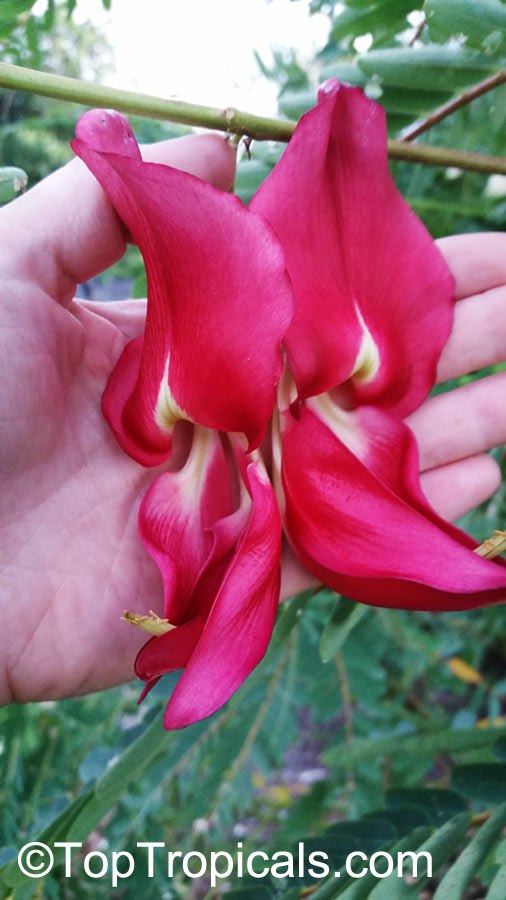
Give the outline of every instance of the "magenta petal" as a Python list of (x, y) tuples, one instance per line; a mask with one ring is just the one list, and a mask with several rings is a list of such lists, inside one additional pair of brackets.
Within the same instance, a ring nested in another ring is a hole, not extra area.
[(285, 342), (301, 398), (324, 393), (353, 375), (357, 402), (374, 402), (404, 416), (419, 405), (433, 385), (437, 360), (451, 329), (453, 310), (453, 280), (430, 236), (395, 187), (388, 168), (385, 112), (358, 88), (330, 81), (320, 93), (319, 104), (302, 118), (282, 158), (254, 197), (250, 207), (270, 221), (282, 244), (295, 295), (296, 311)]
[(279, 597), (281, 542), (281, 525), (273, 491), (263, 469), (254, 462), (247, 467), (246, 481), (251, 497), (251, 509), (249, 521), (238, 543), (214, 602), (201, 637), (167, 707), (164, 727), (171, 729), (183, 727), (212, 714), (228, 700), (264, 656), (273, 628)]
[(365, 407), (354, 413), (337, 412), (334, 418), (320, 401), (310, 401), (314, 409), (301, 408), (299, 421), (289, 413), (283, 415), (282, 452), (282, 481), (286, 504), (285, 516), (287, 533), (296, 553), (304, 565), (331, 587), (356, 599), (378, 605), (420, 609), (464, 609), (506, 601), (506, 560), (485, 560), (471, 551), (477, 544), (470, 537), (439, 518), (424, 498), (419, 487), (416, 443), (408, 427), (381, 410)]
[(141, 154), (137, 142), (127, 119), (115, 110), (105, 109), (92, 109), (81, 116), (76, 125), (76, 135), (77, 139), (91, 146), (97, 151), (118, 153), (125, 156), (141, 160)]
[(165, 472), (156, 479), (141, 504), (139, 523), (142, 540), (161, 572), (165, 596), (164, 616), (176, 627), (162, 636), (150, 639), (137, 656), (136, 673), (152, 686), (160, 675), (177, 668), (186, 667), (167, 709), (166, 728), (182, 727), (211, 714), (229, 698), (264, 655), (272, 629), (279, 597), (281, 542), (281, 523), (273, 490), (260, 460), (251, 461), (237, 445), (224, 444), (218, 433), (196, 427), (192, 448), (185, 466), (177, 472)]
[(193, 652), (202, 632), (205, 622), (205, 617), (198, 617), (162, 635), (151, 638), (140, 650), (135, 661), (135, 672), (137, 676), (148, 683), (166, 673), (185, 667)]
[[(139, 337), (131, 341), (126, 345), (109, 378), (102, 399), (102, 412), (119, 444), (126, 453), (142, 465), (150, 467), (163, 463), (172, 452), (173, 429), (167, 430), (164, 437), (153, 421), (150, 405), (143, 406), (130, 402), (137, 383), (143, 343), (143, 338)], [(141, 427), (143, 432), (143, 441), (137, 439)]]
[(139, 511), (139, 532), (144, 545), (160, 570), (164, 588), (164, 615), (172, 624), (179, 625), (207, 612), (214, 596), (208, 596), (202, 601), (208, 605), (196, 607), (194, 594), (202, 572), (207, 572), (208, 584), (211, 576), (210, 567), (219, 581), (221, 577), (220, 566), (228, 551), (233, 549), (238, 535), (231, 533), (228, 548), (222, 541), (219, 553), (214, 552), (213, 525), (224, 517), (230, 517), (234, 509), (229, 470), (219, 434), (197, 426), (188, 460), (183, 468), (175, 472), (167, 471), (157, 477), (145, 495)]
[[(100, 182), (143, 255), (148, 277), (148, 308), (145, 335), (136, 379), (121, 422), (131, 438), (122, 444), (130, 454), (134, 444), (140, 448), (136, 458), (169, 455), (172, 426), (178, 418), (187, 418), (210, 428), (245, 433), (252, 447), (260, 443), (275, 402), (275, 392), (281, 369), (280, 343), (292, 317), (292, 297), (281, 249), (268, 224), (245, 208), (237, 198), (219, 190), (191, 175), (163, 165), (148, 163), (123, 155), (124, 141), (112, 152), (117, 128), (114, 122), (114, 134), (107, 142), (100, 130), (95, 141), (93, 129), (87, 130), (87, 141), (76, 139), (72, 146)], [(107, 407), (125, 404), (124, 391), (110, 387)]]

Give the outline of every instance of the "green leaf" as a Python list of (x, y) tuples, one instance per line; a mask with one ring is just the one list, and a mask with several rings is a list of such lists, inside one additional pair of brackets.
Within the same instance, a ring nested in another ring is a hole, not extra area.
[(452, 785), (467, 796), (483, 804), (495, 806), (506, 801), (506, 767), (501, 763), (478, 763), (455, 767), (452, 773)]
[[(315, 589), (310, 589), (299, 594), (281, 603), (278, 610), (274, 632), (270, 645), (270, 651), (283, 645), (289, 635), (301, 617), (305, 608), (310, 600), (315, 596)], [(504, 736), (506, 737), (506, 727)]]
[[(129, 787), (162, 755), (166, 761), (165, 776), (171, 767), (180, 763), (186, 752), (190, 750), (195, 741), (212, 728), (216, 727), (217, 719), (206, 720), (179, 732), (164, 732), (160, 715), (161, 709), (157, 711), (153, 719), (142, 734), (124, 751), (117, 761), (96, 783), (92, 789), (81, 795), (37, 838), (47, 843), (56, 840), (71, 840), (84, 841), (105, 815), (112, 810)], [(1, 874), (8, 884), (16, 885), (23, 882), (24, 876), (11, 862)]]
[(165, 732), (158, 710), (153, 720), (142, 734), (120, 757), (116, 763), (96, 784), (92, 796), (72, 825), (68, 834), (69, 840), (84, 840), (108, 811), (114, 807), (128, 786), (136, 782), (139, 778), (159, 757), (163, 756), (166, 762), (166, 774), (170, 767), (180, 763), (182, 758), (192, 747), (193, 743), (215, 724), (216, 720), (209, 719), (178, 732)]
[(300, 900), (301, 895), (299, 887), (295, 887), (276, 895), (276, 900)]
[(384, 87), (379, 101), (386, 110), (391, 113), (403, 114), (415, 118), (422, 114), (425, 114), (447, 101), (452, 96), (450, 92), (438, 92), (427, 90), (410, 90), (399, 87)]
[[(476, 198), (471, 202), (465, 205), (462, 201), (458, 203), (453, 203), (447, 200), (443, 200), (432, 197), (413, 197), (406, 197), (410, 206), (419, 214), (427, 211), (438, 212), (442, 214), (450, 212), (456, 215), (485, 219), (493, 213), (495, 204), (493, 198)], [(505, 744), (505, 757), (506, 755), (506, 742)]]
[(461, 795), (452, 790), (424, 788), (415, 788), (411, 789), (392, 789), (387, 792), (386, 797), (387, 804), (392, 807), (419, 806), (429, 817), (434, 824), (439, 825), (455, 815), (467, 811), (467, 804)]
[[(370, 855), (382, 848), (389, 846), (397, 837), (395, 828), (389, 821), (379, 820), (372, 825), (370, 821), (354, 820), (336, 823), (322, 835), (313, 838), (309, 837), (304, 837), (304, 852), (307, 858), (312, 852), (322, 852), (326, 854), (328, 866), (334, 872), (340, 871), (339, 882), (334, 881), (335, 875), (332, 879), (334, 892), (338, 884), (340, 890), (344, 890), (348, 876), (345, 869), (346, 860), (350, 853), (357, 851)], [(315, 878), (306, 873), (305, 881), (309, 883), (321, 883), (321, 879)]]
[(365, 818), (370, 819), (379, 818), (390, 821), (396, 829), (399, 835), (403, 836), (408, 834), (421, 825), (429, 824), (432, 820), (431, 816), (427, 811), (424, 806), (406, 804), (371, 812)]
[(270, 172), (272, 167), (268, 163), (263, 160), (252, 159), (248, 161), (241, 160), (237, 170), (234, 191), (241, 199), (247, 205), (254, 194)]
[(366, 605), (357, 603), (344, 597), (339, 597), (336, 602), (330, 618), (325, 627), (321, 637), (319, 650), (322, 661), (326, 663), (333, 659), (342, 648), (352, 631), (370, 610)]
[(273, 890), (262, 885), (256, 886), (234, 889), (224, 895), (229, 900), (272, 900), (274, 895)]
[(490, 885), (486, 896), (486, 900), (503, 900), (506, 896), (506, 866), (501, 866), (501, 867), (494, 877)]
[[(353, 8), (361, 8), (374, 6), (379, 7), (390, 7), (390, 0), (346, 0), (346, 6)], [(415, 9), (420, 9), (423, 5), (423, 0), (407, 0), (401, 5), (404, 7), (406, 16), (411, 11)]]
[(346, 83), (358, 86), (365, 87), (367, 83), (367, 78), (355, 62), (339, 61), (335, 63), (326, 64), (322, 70), (321, 75), (321, 81), (331, 78), (335, 78)]
[[(462, 0), (427, 0), (425, 7), (429, 25), (431, 38), (437, 42), (447, 41), (450, 37), (462, 34), (467, 37), (467, 45), (496, 53), (503, 52), (506, 48), (506, 5), (498, 0)], [(489, 42), (492, 34), (498, 36), (493, 45)]]
[[(419, 846), (413, 849), (413, 845), (409, 848), (412, 852), (429, 854), (432, 860), (433, 874), (446, 862), (461, 845), (469, 825), (470, 819), (468, 813), (462, 813), (448, 821)], [(429, 876), (423, 868), (423, 859), (419, 859), (421, 874), (409, 884), (395, 872), (376, 886), (370, 894), (371, 900), (404, 900), (414, 894), (418, 897), (423, 886), (429, 880)]]
[[(370, 892), (378, 883), (377, 877), (369, 873), (359, 880), (354, 878), (343, 870), (338, 882), (333, 875), (317, 888), (311, 896), (311, 900), (334, 900), (338, 895), (341, 900), (360, 900), (369, 896)], [(387, 845), (384, 849), (396, 857), (397, 853), (411, 851), (422, 841), (426, 840), (429, 833), (427, 828), (420, 828), (410, 833), (409, 838), (404, 838), (392, 844)]]
[(360, 845), (360, 849), (367, 853), (372, 852), (390, 842), (398, 836), (395, 826), (387, 818), (379, 818), (353, 820), (335, 823), (328, 828), (326, 834), (346, 837), (350, 836), (359, 841)]
[(367, 75), (378, 77), (382, 84), (405, 89), (441, 92), (454, 92), (481, 80), (498, 69), (487, 57), (476, 52), (459, 47), (454, 48), (434, 45), (416, 49), (412, 48), (388, 49), (371, 51), (358, 58), (358, 64)]
[(281, 827), (276, 834), (276, 845), (282, 849), (288, 843), (299, 838), (301, 834), (306, 833), (318, 825), (318, 821), (322, 816), (322, 810), (332, 785), (326, 781), (320, 781), (313, 785), (308, 793), (299, 798), (287, 812), (287, 816)]
[(286, 91), (279, 97), (278, 104), (281, 113), (290, 119), (297, 120), (309, 109), (315, 105), (316, 101), (316, 93), (313, 89), (308, 91)]
[(464, 850), (442, 879), (434, 896), (434, 900), (461, 900), (465, 890), (479, 869), (506, 824), (506, 803), (496, 810), (494, 814), (477, 832)]
[[(306, 837), (304, 840), (304, 851), (307, 856), (316, 852), (321, 852), (326, 854), (326, 860), (329, 867), (332, 871), (337, 871), (344, 867), (346, 859), (350, 853), (362, 850), (362, 844), (363, 838), (354, 834), (352, 828), (348, 832), (344, 827), (343, 830), (334, 834), (328, 832), (317, 837)], [(309, 883), (314, 883), (319, 880), (306, 873), (305, 881)], [(342, 823), (344, 826), (352, 823)], [(376, 843), (373, 849), (377, 849)]]
[(27, 174), (20, 168), (10, 166), (0, 168), (0, 204), (8, 202), (14, 198), (18, 193), (26, 188), (28, 180)]
[(506, 761), (506, 737), (497, 741), (494, 747), (494, 755), (500, 760)]
[[(55, 24), (56, 16), (56, 5), (55, 0), (48, 0), (47, 8), (45, 13), (44, 20), (44, 26), (46, 30), (51, 30)], [(70, 10), (68, 10), (68, 14), (70, 17)]]
[[(47, 844), (51, 844), (57, 841), (65, 839), (69, 829), (91, 797), (93, 792), (90, 790), (82, 794), (68, 807), (45, 829), (37, 836), (37, 840)], [(11, 887), (16, 887), (25, 882), (26, 878), (19, 870), (16, 861), (6, 863), (0, 867), (0, 875), (3, 882)]]
[(1, 0), (0, 5), (0, 23), (12, 20), (16, 20), (21, 14), (31, 9), (35, 4), (36, 0)]
[(455, 753), (490, 746), (500, 737), (504, 736), (505, 727), (494, 728), (452, 729), (405, 735), (395, 734), (380, 738), (366, 739), (355, 739), (348, 742), (344, 749), (342, 744), (328, 749), (323, 755), (323, 760), (333, 767), (334, 772), (346, 770), (361, 763), (379, 759), (384, 756), (403, 757), (409, 759), (423, 757), (432, 758), (439, 753)]
[(506, 838), (503, 838), (496, 846), (493, 854), (494, 862), (501, 866), (504, 865), (506, 866)]
[(407, 25), (406, 17), (418, 4), (412, 0), (389, 0), (388, 4), (383, 2), (372, 4), (365, 8), (345, 9), (335, 20), (332, 26), (331, 37), (335, 41), (348, 37), (354, 38), (368, 32), (380, 35), (400, 30)]

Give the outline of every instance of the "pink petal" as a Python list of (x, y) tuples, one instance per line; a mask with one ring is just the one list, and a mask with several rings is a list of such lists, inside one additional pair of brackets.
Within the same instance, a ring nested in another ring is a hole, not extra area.
[(141, 504), (139, 523), (142, 540), (161, 571), (165, 597), (164, 614), (176, 627), (162, 636), (151, 638), (138, 654), (135, 672), (148, 683), (143, 696), (163, 673), (187, 666), (169, 704), (166, 719), (167, 728), (182, 727), (209, 715), (226, 702), (264, 655), (272, 629), (279, 597), (281, 543), (281, 524), (274, 494), (260, 459), (251, 462), (237, 444), (224, 443), (217, 433), (198, 426), (195, 431), (192, 447), (185, 466), (177, 472), (165, 472), (156, 479)]
[(210, 715), (223, 705), (238, 688), (264, 656), (273, 628), (279, 597), (281, 547), (281, 526), (274, 493), (263, 468), (258, 463), (250, 463), (245, 472), (251, 507), (249, 521), (238, 543), (218, 591), (201, 637), (167, 707), (165, 718), (165, 728), (172, 729), (183, 727)]
[(92, 109), (81, 116), (76, 125), (76, 136), (79, 141), (91, 146), (97, 151), (104, 152), (118, 153), (125, 156), (140, 160), (141, 154), (137, 142), (127, 119), (115, 110), (105, 109)]
[(282, 479), (285, 501), (286, 530), (295, 552), (304, 565), (325, 583), (352, 598), (377, 605), (419, 609), (465, 609), (506, 601), (506, 560), (485, 560), (471, 551), (478, 544), (467, 535), (438, 517), (424, 498), (419, 487), (417, 446), (411, 432), (404, 424), (382, 410), (364, 407), (354, 414), (335, 409), (327, 399), (307, 402), (311, 408), (301, 408), (298, 421), (288, 412), (283, 414), (282, 433)]
[(148, 683), (171, 671), (185, 667), (189, 660), (202, 633), (205, 622), (205, 617), (198, 617), (160, 636), (153, 637), (140, 649), (135, 662), (135, 671), (137, 676)]
[(318, 105), (303, 116), (281, 160), (253, 198), (250, 208), (270, 221), (283, 246), (295, 296), (295, 314), (285, 342), (301, 398), (322, 393), (354, 376), (355, 402), (373, 402), (404, 416), (419, 405), (432, 387), (439, 354), (450, 333), (453, 311), (453, 280), (432, 239), (396, 189), (388, 170), (385, 115), (381, 107), (366, 97), (360, 89), (332, 81), (321, 90)]
[(129, 142), (124, 156), (127, 124), (121, 129), (115, 116), (103, 125), (103, 115), (88, 127), (80, 126), (73, 148), (100, 182), (143, 255), (148, 276), (148, 308), (145, 335), (138, 364), (133, 351), (120, 362), (132, 387), (126, 403), (120, 379), (113, 380), (104, 400), (105, 409), (124, 448), (141, 462), (155, 464), (170, 453), (172, 426), (181, 417), (220, 430), (246, 433), (251, 447), (259, 445), (275, 402), (276, 384), (281, 372), (280, 344), (292, 316), (292, 296), (285, 270), (283, 253), (268, 224), (243, 206), (238, 199), (190, 175), (161, 164), (145, 163), (132, 155)]
[[(159, 429), (153, 419), (152, 407), (149, 402), (143, 405), (132, 401), (138, 379), (140, 362), (142, 356), (143, 338), (139, 337), (129, 342), (124, 349), (109, 378), (102, 399), (102, 412), (122, 449), (143, 466), (155, 466), (164, 462), (171, 453), (173, 442), (173, 429), (168, 430), (163, 440)], [(142, 432), (142, 442), (138, 439)]]
[[(160, 570), (164, 588), (164, 615), (172, 624), (179, 625), (191, 620), (195, 615), (207, 613), (208, 609), (200, 607), (195, 610), (194, 593), (203, 570), (209, 572), (210, 560), (221, 581), (220, 565), (226, 565), (226, 556), (234, 547), (240, 528), (230, 534), (228, 546), (222, 540), (217, 553), (214, 546), (216, 542), (213, 532), (214, 523), (225, 517), (231, 517), (235, 507), (228, 464), (219, 434), (196, 426), (191, 450), (185, 465), (178, 472), (167, 471), (157, 477), (145, 495), (139, 511), (139, 532), (144, 545)], [(207, 607), (212, 603), (212, 597), (207, 597)]]

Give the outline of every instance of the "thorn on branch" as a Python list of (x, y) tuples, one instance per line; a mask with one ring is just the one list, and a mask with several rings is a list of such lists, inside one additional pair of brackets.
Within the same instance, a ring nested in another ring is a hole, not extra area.
[(242, 142), (249, 162), (251, 159), (251, 146), (253, 142), (253, 137), (250, 135), (243, 135)]

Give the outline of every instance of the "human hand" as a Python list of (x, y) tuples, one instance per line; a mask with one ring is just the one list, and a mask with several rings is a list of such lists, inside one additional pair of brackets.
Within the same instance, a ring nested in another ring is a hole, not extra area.
[[(418, 438), (423, 489), (436, 510), (447, 519), (454, 520), (488, 498), (500, 485), (501, 473), (499, 466), (485, 451), (506, 443), (506, 371), (480, 379), (429, 399), (406, 420)], [(454, 236), (440, 240), (439, 246), (455, 277), (457, 302), (452, 333), (444, 349), (438, 366), (437, 381), (441, 383), (482, 368), (506, 361), (506, 233), (483, 233)]]
[[(119, 620), (124, 608), (145, 610), (159, 606), (161, 588), (158, 572), (137, 536), (137, 507), (154, 475), (128, 458), (118, 446), (100, 412), (100, 398), (109, 375), (126, 342), (143, 331), (145, 311), (144, 302), (90, 304), (73, 301), (76, 285), (106, 269), (125, 253), (123, 228), (96, 181), (77, 159), (0, 212), (0, 357), (2, 364), (0, 411), (0, 602), (2, 607), (0, 701), (48, 699), (98, 690), (131, 678), (135, 654), (146, 637)], [(208, 135), (161, 143), (145, 149), (145, 158), (172, 164), (228, 190), (234, 178), (234, 151), (221, 137)]]

